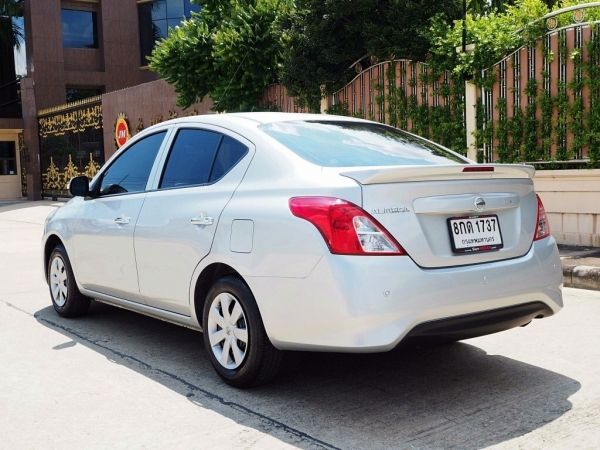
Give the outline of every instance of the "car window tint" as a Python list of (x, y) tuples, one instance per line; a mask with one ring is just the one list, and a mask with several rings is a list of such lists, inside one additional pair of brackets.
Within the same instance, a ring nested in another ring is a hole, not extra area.
[(222, 135), (218, 133), (204, 130), (187, 129), (183, 129), (178, 132), (174, 143), (171, 149), (161, 181), (160, 188), (170, 188), (204, 184), (208, 183), (212, 166)]
[(246, 155), (248, 148), (239, 142), (227, 136), (224, 136), (218, 151), (213, 167), (210, 178), (211, 182), (218, 180), (224, 176), (228, 172)]
[(155, 159), (162, 142), (167, 131), (163, 131), (149, 136), (135, 143), (124, 151), (110, 166), (103, 175), (100, 187), (100, 194), (104, 195), (139, 192), (144, 191)]
[(465, 160), (446, 149), (417, 137), (388, 126), (371, 123), (344, 121), (327, 121), (295, 121), (270, 123), (260, 126), (263, 131), (304, 159), (321, 166), (340, 167), (407, 165), (467, 164)]

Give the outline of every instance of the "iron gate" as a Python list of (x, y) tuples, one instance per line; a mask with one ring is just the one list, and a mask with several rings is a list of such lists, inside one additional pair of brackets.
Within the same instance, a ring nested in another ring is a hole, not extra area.
[(40, 160), (42, 179), (42, 197), (68, 197), (68, 183), (74, 176), (85, 175), (91, 179), (97, 172), (104, 162), (101, 95), (87, 99), (39, 111), (38, 116), (38, 121), (40, 145)]

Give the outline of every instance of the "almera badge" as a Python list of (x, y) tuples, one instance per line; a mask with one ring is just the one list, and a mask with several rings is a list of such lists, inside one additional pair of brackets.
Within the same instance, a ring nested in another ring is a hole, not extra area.
[(115, 126), (115, 140), (119, 149), (129, 140), (130, 136), (131, 137), (126, 117), (123, 113), (118, 115), (117, 120)]

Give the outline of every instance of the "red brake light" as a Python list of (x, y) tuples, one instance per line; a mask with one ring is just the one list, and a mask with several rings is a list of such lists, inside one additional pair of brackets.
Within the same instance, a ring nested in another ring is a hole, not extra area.
[(488, 166), (471, 165), (469, 166), (464, 167), (462, 172), (494, 172), (494, 167)]
[(548, 218), (544, 207), (540, 198), (536, 193), (537, 201), (537, 210), (536, 231), (534, 237), (534, 241), (542, 239), (548, 237), (550, 234), (550, 230)]
[(289, 200), (289, 206), (292, 213), (296, 216), (312, 223), (320, 232), (324, 238), (332, 254), (357, 255), (406, 255), (405, 251), (381, 224), (369, 214), (355, 204), (339, 199), (331, 197), (294, 197)]

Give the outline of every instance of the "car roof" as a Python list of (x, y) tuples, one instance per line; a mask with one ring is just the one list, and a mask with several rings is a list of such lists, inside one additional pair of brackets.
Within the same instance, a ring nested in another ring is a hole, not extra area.
[(365, 121), (361, 119), (345, 116), (321, 114), (303, 113), (269, 112), (248, 112), (246, 113), (232, 113), (226, 114), (232, 117), (236, 117), (257, 122), (261, 124), (276, 122), (298, 120), (333, 120), (356, 121)]
[(322, 114), (298, 113), (266, 112), (245, 112), (241, 113), (228, 113), (195, 115), (182, 117), (158, 123), (146, 129), (149, 130), (156, 127), (168, 125), (187, 124), (196, 122), (201, 123), (219, 125), (229, 125), (236, 124), (244, 126), (260, 125), (270, 123), (299, 120), (303, 121), (316, 120), (340, 121), (369, 122), (365, 120), (352, 117)]

